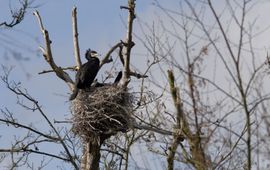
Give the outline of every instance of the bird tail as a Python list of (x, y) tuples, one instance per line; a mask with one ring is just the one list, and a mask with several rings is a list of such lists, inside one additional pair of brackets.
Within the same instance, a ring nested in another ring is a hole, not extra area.
[(117, 76), (115, 80), (114, 79), (114, 84), (118, 84), (122, 77), (122, 71), (120, 71)]
[(79, 90), (77, 87), (75, 87), (69, 99), (70, 101), (75, 99), (78, 94)]

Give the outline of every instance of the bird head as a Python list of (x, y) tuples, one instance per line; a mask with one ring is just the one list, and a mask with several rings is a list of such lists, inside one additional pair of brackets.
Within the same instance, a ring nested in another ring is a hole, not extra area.
[(92, 57), (98, 57), (99, 55), (96, 51), (89, 49), (88, 49), (85, 54), (85, 58), (88, 60)]

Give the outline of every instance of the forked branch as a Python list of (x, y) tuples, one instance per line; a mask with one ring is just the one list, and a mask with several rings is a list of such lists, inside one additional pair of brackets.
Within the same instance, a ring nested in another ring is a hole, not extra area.
[(45, 28), (42, 22), (42, 20), (37, 10), (33, 14), (36, 16), (40, 26), (41, 31), (43, 35), (45, 43), (45, 49), (41, 47), (40, 48), (43, 53), (43, 55), (45, 59), (51, 67), (58, 77), (67, 83), (71, 91), (73, 88), (73, 82), (69, 75), (65, 72), (63, 70), (61, 67), (57, 66), (53, 59), (52, 52), (50, 44), (51, 44), (51, 40), (50, 40), (48, 31)]

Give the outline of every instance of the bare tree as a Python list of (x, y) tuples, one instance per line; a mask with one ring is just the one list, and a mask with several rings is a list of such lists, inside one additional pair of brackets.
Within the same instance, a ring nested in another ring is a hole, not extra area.
[[(23, 91), (18, 83), (13, 83), (8, 80), (9, 75), (9, 71), (5, 71), (5, 73), (1, 78), (8, 88), (20, 98), (21, 97), (33, 104), (33, 108), (20, 101), (17, 102), (26, 109), (39, 112), (46, 121), (51, 129), (52, 132), (45, 134), (33, 127), (19, 123), (13, 118), (13, 114), (7, 110), (2, 111), (4, 118), (0, 121), (24, 129), (29, 130), (29, 135), (25, 136), (23, 140), (16, 140), (16, 144), (10, 149), (1, 149), (0, 151), (10, 153), (19, 152), (23, 154), (20, 157), (12, 162), (12, 167), (19, 167), (18, 163), (23, 160), (23, 164), (27, 163), (29, 154), (34, 153), (59, 159), (70, 163), (74, 169), (98, 169), (99, 165), (101, 146), (104, 142), (107, 139), (118, 131), (122, 131), (122, 129), (107, 133), (86, 133), (86, 137), (83, 141), (83, 151), (81, 159), (75, 152), (76, 148), (74, 141), (68, 132), (62, 133), (57, 130), (54, 124), (46, 115), (36, 100), (27, 93), (27, 91)], [(70, 90), (74, 90), (74, 83), (72, 79), (66, 71), (67, 70), (78, 70), (81, 66), (80, 53), (78, 37), (77, 14), (75, 7), (72, 12), (73, 30), (74, 44), (75, 58), (77, 66), (64, 68), (57, 65), (54, 60), (51, 45), (52, 42), (49, 36), (49, 32), (46, 30), (38, 11), (34, 12), (39, 24), (45, 43), (45, 47), (40, 47), (44, 57), (52, 69), (53, 70), (46, 70), (39, 73), (42, 74), (55, 72), (56, 76), (65, 82), (66, 82)], [(111, 54), (119, 47), (119, 56), (121, 59), (123, 66), (123, 77), (121, 82), (119, 85), (121, 89), (127, 90), (127, 86), (130, 80), (130, 76), (141, 78), (146, 77), (130, 70), (130, 63), (131, 49), (134, 45), (132, 38), (132, 25), (135, 18), (135, 0), (128, 0), (128, 6), (121, 6), (121, 9), (126, 9), (128, 12), (127, 33), (126, 40), (121, 41), (111, 48), (100, 63), (100, 67), (107, 63), (111, 62)], [(38, 145), (48, 142), (55, 143), (55, 144), (60, 143), (63, 148), (63, 155), (51, 154), (46, 152), (40, 151)], [(118, 119), (128, 119), (125, 117), (119, 117), (119, 115), (106, 115), (108, 116), (105, 121), (114, 121), (121, 125), (123, 120), (116, 120)], [(76, 125), (81, 127), (77, 127), (78, 131), (78, 134), (82, 134), (83, 128), (82, 121), (86, 117), (82, 117), (77, 124), (73, 124), (73, 132), (76, 133)], [(88, 101), (77, 100), (77, 104), (75, 101), (74, 107), (81, 102), (88, 103)], [(96, 128), (92, 126), (90, 122), (86, 122), (86, 124), (90, 124), (90, 129), (96, 130)], [(101, 94), (95, 96), (99, 97), (103, 94), (103, 96), (107, 94), (101, 91)], [(85, 115), (88, 110), (81, 110), (82, 114)], [(120, 89), (112, 85), (111, 85), (112, 89)], [(133, 127), (127, 122), (128, 125), (127, 129)], [(35, 149), (28, 149), (33, 145)], [(85, 98), (89, 98), (88, 93)], [(117, 110), (122, 106), (117, 106)], [(38, 140), (42, 137), (46, 139)], [(98, 118), (94, 124), (97, 124)], [(79, 105), (77, 108), (82, 109)], [(121, 97), (122, 93), (118, 95)], [(31, 139), (33, 135), (34, 140)], [(107, 112), (111, 112), (108, 109)], [(121, 126), (127, 126), (125, 124)], [(106, 108), (101, 108), (102, 110)], [(76, 118), (73, 119), (74, 122)]]
[[(20, 84), (8, 80), (9, 71), (6, 70), (2, 80), (12, 92), (18, 96), (18, 103), (25, 108), (39, 113), (47, 122), (50, 129), (47, 133), (34, 127), (18, 122), (9, 109), (1, 109), (3, 117), (0, 121), (12, 126), (24, 129), (30, 132), (21, 139), (16, 139), (11, 149), (1, 149), (0, 151), (11, 155), (12, 167), (24, 165), (31, 167), (28, 160), (30, 154), (40, 154), (67, 162), (75, 169), (98, 169), (101, 165), (106, 169), (130, 169), (133, 156), (133, 150), (141, 144), (158, 158), (166, 161), (166, 165), (160, 165), (164, 169), (233, 169), (259, 169), (264, 166), (260, 163), (269, 156), (269, 119), (268, 110), (270, 94), (267, 89), (269, 60), (268, 56), (255, 48), (254, 43), (257, 35), (264, 32), (253, 32), (257, 22), (248, 18), (250, 13), (257, 3), (249, 0), (222, 2), (224, 6), (223, 11), (210, 0), (192, 2), (187, 0), (179, 2), (178, 10), (167, 8), (157, 0), (153, 4), (161, 13), (157, 21), (151, 25), (135, 14), (135, 0), (129, 0), (127, 5), (120, 8), (128, 11), (126, 38), (113, 46), (103, 57), (100, 67), (108, 63), (112, 63), (111, 54), (116, 51), (124, 74), (121, 83), (117, 85), (117, 89), (122, 89), (120, 99), (106, 96), (99, 91), (90, 91), (91, 95), (79, 94), (86, 102), (94, 104), (93, 98), (97, 95), (111, 103), (94, 111), (89, 109), (80, 110), (83, 114), (79, 115), (78, 119), (86, 118), (85, 114), (95, 113), (97, 119), (93, 124), (89, 118), (88, 124), (93, 127), (89, 136), (85, 138), (90, 132), (84, 133), (82, 126), (76, 129), (75, 122), (76, 117), (70, 120), (52, 122), (46, 115), (37, 101), (21, 88)], [(38, 20), (45, 44), (41, 49), (45, 59), (50, 66), (52, 70), (44, 70), (39, 74), (54, 73), (67, 84), (72, 92), (75, 83), (66, 70), (77, 71), (81, 66), (76, 7), (72, 12), (75, 66), (64, 68), (55, 63), (51, 47), (52, 42), (38, 12), (34, 13)], [(136, 69), (136, 63), (131, 63), (133, 55), (132, 50), (135, 43), (144, 47), (142, 51), (146, 54), (145, 67)], [(59, 152), (53, 154), (40, 150), (40, 145), (44, 143), (55, 145), (59, 148)], [(53, 123), (68, 123), (73, 124), (72, 130), (77, 136), (67, 131), (58, 130)], [(140, 30), (133, 31), (133, 22), (136, 17)], [(132, 100), (126, 108), (122, 96)], [(117, 116), (119, 110), (123, 113), (127, 111), (131, 117), (127, 115)], [(102, 121), (105, 117), (110, 120), (110, 125)], [(121, 105), (112, 105), (113, 101), (120, 101)], [(116, 131), (108, 131), (112, 123)], [(141, 78), (136, 82), (132, 81), (131, 77)], [(30, 102), (30, 105), (22, 102), (22, 98)], [(110, 88), (114, 93), (119, 92), (114, 88)], [(47, 164), (42, 162), (39, 167), (43, 167)], [(134, 87), (131, 92), (129, 88), (130, 84)], [(126, 116), (130, 122), (125, 124)], [(119, 130), (124, 124), (127, 128)], [(14, 153), (23, 153), (17, 157)], [(104, 112), (115, 112), (109, 115)], [(102, 126), (103, 131), (95, 123)], [(125, 133), (115, 133), (120, 131)]]
[[(160, 72), (156, 74), (152, 72), (150, 77), (151, 85), (172, 95), (172, 101), (170, 102), (164, 98), (162, 104), (167, 106), (161, 113), (164, 128), (171, 128), (175, 131), (173, 138), (168, 137), (162, 148), (150, 148), (154, 152), (167, 157), (168, 169), (174, 169), (174, 162), (182, 162), (182, 165), (196, 169), (220, 169), (224, 168), (235, 169), (243, 168), (247, 169), (260, 168), (260, 163), (265, 155), (259, 151), (261, 146), (265, 145), (264, 129), (267, 125), (261, 123), (265, 116), (261, 110), (269, 101), (269, 92), (265, 90), (267, 82), (264, 78), (266, 74), (265, 70), (267, 66), (265, 56), (259, 57), (260, 53), (253, 45), (255, 37), (253, 30), (256, 21), (247, 19), (248, 14), (255, 6), (256, 2), (244, 0), (240, 2), (223, 1), (225, 9), (221, 11), (210, 0), (199, 2), (181, 1), (178, 9), (168, 9), (156, 0), (154, 5), (165, 14), (159, 18), (159, 23), (152, 26), (141, 21), (143, 36), (138, 36), (138, 40), (141, 41), (148, 53), (155, 59), (160, 59)], [(169, 70), (167, 82), (158, 80), (166, 77), (166, 69)], [(171, 102), (175, 105), (175, 111), (170, 109)], [(183, 135), (183, 139), (179, 138), (177, 134)], [(160, 79), (153, 79), (154, 75)], [(155, 29), (157, 24), (160, 29)], [(261, 95), (256, 95), (259, 90)], [(173, 127), (167, 126), (174, 123)], [(167, 86), (171, 88), (167, 92)], [(158, 142), (154, 139), (153, 143)]]

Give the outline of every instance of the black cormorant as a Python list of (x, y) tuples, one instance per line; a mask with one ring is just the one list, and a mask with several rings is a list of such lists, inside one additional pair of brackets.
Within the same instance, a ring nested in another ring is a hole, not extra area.
[(78, 93), (79, 89), (85, 89), (90, 87), (94, 80), (99, 70), (100, 61), (99, 60), (97, 57), (98, 55), (96, 51), (91, 51), (93, 50), (88, 49), (85, 54), (85, 57), (88, 61), (84, 64), (81, 66), (76, 75), (75, 86), (74, 90), (70, 97), (70, 101), (71, 100), (75, 99)]

